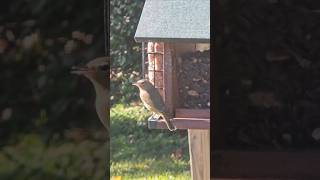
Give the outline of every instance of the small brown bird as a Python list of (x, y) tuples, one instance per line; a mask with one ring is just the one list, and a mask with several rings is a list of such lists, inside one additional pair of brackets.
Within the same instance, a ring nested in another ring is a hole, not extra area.
[(170, 117), (172, 117), (168, 111), (166, 110), (164, 102), (160, 94), (156, 88), (155, 88), (148, 80), (142, 79), (134, 83), (133, 84), (133, 85), (138, 87), (140, 92), (140, 98), (142, 101), (145, 107), (150, 111), (154, 113), (152, 117), (158, 116), (157, 119), (159, 119), (161, 115), (162, 117), (165, 121), (167, 126), (170, 131), (175, 131), (177, 128), (173, 126), (173, 125), (170, 120)]
[(85, 77), (90, 80), (94, 87), (96, 93), (96, 97), (95, 104), (96, 111), (100, 120), (107, 130), (109, 129), (107, 121), (109, 116), (109, 112), (108, 107), (109, 101), (107, 87), (107, 82), (108, 76), (107, 69), (103, 69), (108, 67), (108, 64), (107, 57), (99, 57), (87, 63), (85, 67), (73, 67), (73, 69), (71, 73), (79, 75), (83, 75)]

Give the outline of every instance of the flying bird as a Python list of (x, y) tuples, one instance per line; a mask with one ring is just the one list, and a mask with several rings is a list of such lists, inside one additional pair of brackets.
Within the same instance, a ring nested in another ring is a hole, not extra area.
[(140, 98), (144, 105), (149, 111), (153, 112), (153, 117), (157, 118), (158, 120), (161, 116), (164, 119), (167, 126), (170, 131), (175, 131), (177, 128), (173, 126), (172, 122), (170, 120), (172, 116), (168, 111), (165, 106), (164, 102), (160, 94), (156, 88), (147, 80), (145, 79), (141, 79), (135, 83), (131, 84), (138, 87), (140, 92), (140, 94), (139, 92)]
[(109, 102), (107, 86), (108, 74), (108, 70), (109, 62), (107, 57), (99, 57), (89, 62), (83, 67), (72, 67), (72, 69), (71, 73), (79, 75), (82, 75), (88, 79), (92, 83), (95, 90), (96, 95), (95, 104), (96, 111), (100, 120), (106, 129), (108, 130), (109, 128), (107, 121), (109, 116), (109, 112), (108, 107)]

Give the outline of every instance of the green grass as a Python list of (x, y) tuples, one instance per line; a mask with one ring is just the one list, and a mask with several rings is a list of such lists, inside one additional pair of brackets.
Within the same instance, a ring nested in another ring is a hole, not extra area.
[(105, 133), (97, 132), (96, 133), (100, 140), (89, 138), (76, 142), (72, 140), (62, 140), (46, 145), (38, 134), (21, 134), (17, 143), (4, 146), (0, 150), (0, 180), (40, 180), (44, 179), (49, 180), (88, 180), (103, 179), (105, 175), (106, 165), (105, 158), (106, 148), (106, 144), (101, 140)]
[(121, 176), (121, 180), (126, 179), (141, 179), (146, 180), (177, 179), (181, 179), (185, 180), (190, 179), (189, 160), (187, 137), (184, 132), (171, 132), (167, 130), (148, 130), (146, 120), (150, 115), (142, 106), (135, 106), (127, 107), (123, 105), (114, 105), (111, 110), (111, 176)]
[[(82, 132), (76, 129), (69, 129), (65, 131), (63, 138), (59, 134), (55, 135), (48, 145), (42, 136), (36, 133), (22, 134), (18, 134), (15, 140), (0, 148), (0, 179), (3, 180), (40, 180), (44, 179), (49, 180), (99, 180), (104, 178), (106, 167), (105, 156), (107, 148), (104, 139), (106, 134), (104, 129), (99, 130), (95, 129), (88, 130), (88, 136), (84, 136)], [(111, 174), (114, 176), (121, 176), (121, 180), (131, 179), (142, 180), (166, 180), (170, 179), (179, 180), (186, 180), (190, 179), (188, 146), (187, 140), (186, 131), (171, 132), (167, 130), (148, 130), (146, 120), (150, 114), (140, 106), (134, 106), (126, 107), (122, 105), (117, 105), (112, 108), (111, 114), (112, 118), (111, 123)]]

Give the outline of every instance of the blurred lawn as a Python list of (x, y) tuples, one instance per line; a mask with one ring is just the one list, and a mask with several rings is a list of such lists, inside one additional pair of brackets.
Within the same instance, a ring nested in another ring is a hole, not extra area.
[(66, 130), (67, 139), (61, 139), (56, 136), (56, 140), (53, 139), (49, 144), (45, 144), (43, 140), (39, 134), (21, 134), (18, 138), (17, 142), (5, 146), (0, 149), (0, 179), (3, 180), (79, 180), (100, 180), (105, 177), (106, 163), (105, 155), (107, 149), (105, 141), (106, 133), (103, 131), (89, 132), (85, 133), (79, 129)]
[[(107, 149), (105, 141), (106, 133), (104, 129), (89, 129), (73, 128), (67, 130), (62, 134), (56, 134), (47, 142), (45, 138), (35, 132), (18, 134), (4, 146), (0, 147), (0, 180), (96, 180), (104, 179), (106, 164), (105, 154), (107, 153)], [(129, 179), (166, 180), (170, 179), (185, 180), (190, 179), (188, 145), (187, 140), (186, 131), (169, 132), (168, 130), (148, 130), (146, 120), (150, 114), (141, 106), (134, 106), (114, 105), (111, 111), (111, 165), (111, 175), (122, 180)]]
[(141, 106), (132, 106), (128, 107), (118, 104), (112, 107), (111, 112), (111, 174), (114, 179), (138, 179), (149, 180), (153, 179), (157, 180), (166, 179), (184, 179), (182, 180), (190, 179), (188, 145), (188, 140), (185, 131), (171, 132), (167, 130), (149, 130), (147, 127), (147, 118), (151, 115)]

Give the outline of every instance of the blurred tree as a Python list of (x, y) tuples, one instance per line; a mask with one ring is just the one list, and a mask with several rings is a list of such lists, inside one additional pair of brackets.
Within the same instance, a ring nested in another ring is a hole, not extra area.
[[(4, 139), (18, 132), (39, 132), (48, 139), (55, 132), (63, 132), (66, 128), (75, 127), (100, 126), (98, 119), (93, 106), (94, 92), (89, 81), (69, 73), (71, 65), (84, 64), (89, 60), (104, 54), (103, 1), (96, 0), (90, 1), (71, 0), (67, 1), (39, 0), (14, 0), (2, 2), (0, 9), (0, 94), (0, 138)], [(6, 143), (2, 139), (1, 143)]]
[(110, 39), (111, 45), (110, 49), (111, 53), (111, 85), (110, 83), (111, 91), (111, 103), (113, 104), (118, 102), (125, 103), (129, 103), (137, 97), (135, 88), (131, 85), (132, 81), (135, 81), (139, 73), (141, 65), (141, 45), (135, 42), (134, 37), (135, 32), (139, 19), (143, 7), (144, 1), (142, 0), (110, 0), (110, 18), (111, 22), (110, 29)]

